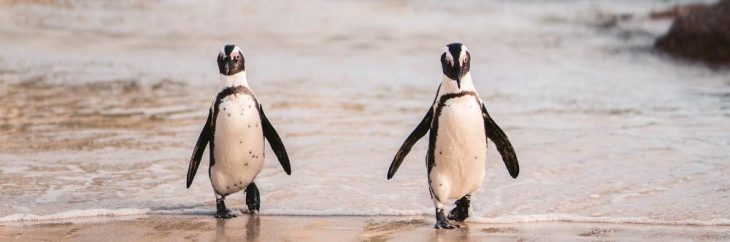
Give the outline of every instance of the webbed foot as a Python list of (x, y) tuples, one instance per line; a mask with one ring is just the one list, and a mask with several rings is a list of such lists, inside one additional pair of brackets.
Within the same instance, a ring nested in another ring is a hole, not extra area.
[(461, 226), (452, 222), (448, 220), (444, 214), (444, 210), (442, 209), (437, 209), (436, 214), (436, 223), (433, 228), (440, 229), (451, 229), (460, 228)]
[(461, 222), (468, 218), (469, 216), (470, 196), (468, 195), (463, 197), (455, 202), (456, 206), (455, 208), (451, 210), (448, 216), (448, 219)]
[(217, 199), (216, 202), (217, 211), (215, 215), (215, 218), (221, 218), (226, 219), (236, 217), (236, 215), (232, 214), (230, 210), (226, 208), (223, 197), (222, 199)]

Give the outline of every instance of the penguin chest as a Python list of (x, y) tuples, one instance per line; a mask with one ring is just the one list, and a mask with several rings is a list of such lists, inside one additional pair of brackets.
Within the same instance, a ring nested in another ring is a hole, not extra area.
[(483, 180), (487, 147), (483, 119), (480, 106), (474, 96), (464, 96), (447, 100), (444, 104), (438, 117), (435, 143), (433, 154), (434, 158), (434, 166), (429, 175), (434, 186), (446, 186), (440, 197), (447, 197), (452, 200), (474, 192), (480, 187)]
[(252, 96), (241, 94), (234, 94), (222, 100), (218, 108), (215, 125), (213, 154), (215, 162), (210, 171), (211, 181), (216, 192), (223, 195), (230, 194), (244, 189), (262, 169), (264, 158), (264, 140), (260, 117), (255, 100)]

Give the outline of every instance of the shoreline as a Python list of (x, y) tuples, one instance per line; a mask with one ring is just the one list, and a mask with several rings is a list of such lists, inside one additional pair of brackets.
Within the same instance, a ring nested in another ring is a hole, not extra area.
[(251, 215), (243, 214), (235, 218), (226, 220), (215, 219), (211, 216), (191, 215), (141, 215), (83, 218), (67, 220), (24, 222), (8, 222), (0, 224), (0, 240), (7, 241), (54, 240), (59, 239), (81, 241), (113, 240), (158, 241), (199, 240), (229, 240), (240, 239), (268, 241), (294, 240), (299, 241), (340, 241), (344, 240), (377, 241), (393, 240), (404, 241), (482, 241), (487, 239), (510, 240), (563, 240), (596, 239), (656, 241), (673, 240), (730, 240), (730, 226), (657, 225), (569, 222), (491, 223), (466, 223), (464, 228), (453, 230), (433, 230), (433, 218), (429, 216), (309, 216)]
[[(466, 222), (476, 224), (510, 224), (533, 223), (578, 223), (632, 225), (686, 226), (711, 226), (730, 227), (730, 219), (722, 218), (716, 218), (705, 220), (690, 219), (678, 220), (660, 220), (644, 217), (600, 217), (559, 213), (506, 215), (491, 217), (484, 217), (473, 214)], [(127, 208), (111, 209), (97, 208), (96, 209), (70, 210), (52, 214), (42, 215), (23, 213), (10, 214), (0, 217), (0, 225), (18, 223), (48, 223), (94, 219), (109, 219), (145, 216), (213, 216), (216, 210), (199, 208), (177, 209), (153, 209)], [(390, 211), (379, 213), (372, 213), (365, 211), (348, 213), (340, 211), (327, 212), (317, 211), (295, 211), (275, 209), (269, 209), (263, 212), (258, 212), (257, 216), (302, 217), (375, 217), (387, 218), (408, 217), (430, 217), (430, 213), (417, 210), (396, 212)], [(244, 209), (233, 209), (233, 214), (239, 216), (250, 216), (249, 212)]]

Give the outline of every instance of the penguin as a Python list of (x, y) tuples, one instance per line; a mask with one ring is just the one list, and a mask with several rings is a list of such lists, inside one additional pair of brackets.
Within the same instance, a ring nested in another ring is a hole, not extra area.
[(225, 45), (218, 54), (217, 60), (220, 76), (221, 87), (214, 101), (209, 110), (207, 120), (197, 140), (189, 165), (187, 176), (187, 189), (191, 186), (201, 160), (206, 145), (209, 145), (209, 167), (208, 172), (216, 200), (216, 218), (230, 218), (235, 217), (225, 205), (224, 201), (227, 196), (245, 189), (247, 207), (252, 214), (260, 209), (260, 194), (254, 180), (263, 167), (264, 157), (264, 138), (268, 141), (279, 162), (287, 175), (291, 174), (290, 162), (284, 144), (265, 114), (262, 106), (258, 101), (248, 84), (245, 69), (245, 61), (241, 48), (235, 45)]
[[(466, 46), (460, 43), (453, 43), (445, 46), (441, 55), (441, 63), (443, 75), (441, 84), (439, 85), (435, 99), (420, 123), (406, 139), (396, 154), (389, 168), (387, 179), (391, 179), (414, 144), (429, 132), (429, 142), (426, 161), (429, 191), (435, 207), (436, 222), (434, 227), (438, 229), (453, 229), (461, 226), (451, 220), (461, 222), (468, 218), (471, 195), (479, 189), (484, 179), (487, 150), (487, 138), (494, 142), (511, 177), (517, 178), (519, 171), (517, 156), (507, 136), (491, 117), (475, 88), (470, 73), (471, 56)], [(446, 218), (443, 204), (452, 199), (456, 200), (454, 208)]]

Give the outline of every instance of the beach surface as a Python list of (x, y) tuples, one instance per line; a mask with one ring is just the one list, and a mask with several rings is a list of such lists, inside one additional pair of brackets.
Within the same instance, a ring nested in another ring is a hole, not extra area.
[[(671, 19), (650, 19), (650, 12), (670, 9), (676, 4), (712, 1), (469, 1), (458, 4), (416, 1), (311, 1), (303, 2), (233, 1), (217, 4), (188, 1), (0, 1), (0, 228), (2, 239), (23, 240), (65, 238), (85, 240), (106, 236), (171, 239), (189, 236), (207, 240), (221, 234), (240, 238), (249, 231), (247, 214), (221, 225), (211, 217), (215, 210), (214, 196), (207, 174), (207, 153), (190, 189), (184, 187), (190, 154), (220, 84), (215, 58), (224, 44), (241, 45), (246, 59), (248, 81), (289, 152), (293, 174), (287, 177), (268, 148), (264, 169), (256, 179), (262, 202), (260, 222), (256, 227), (262, 239), (330, 238), (424, 240), (464, 236), (476, 240), (491, 238), (538, 240), (584, 239), (633, 240), (653, 239), (726, 240), (730, 224), (730, 80), (729, 71), (674, 59), (653, 50), (653, 41), (670, 27)], [(397, 149), (427, 111), (442, 77), (439, 60), (444, 45), (458, 41), (468, 45), (472, 58), (471, 71), (478, 93), (492, 116), (509, 137), (519, 157), (521, 174), (513, 180), (490, 142), (482, 190), (472, 196), (473, 214), (467, 231), (433, 232), (433, 207), (427, 187), (425, 160), (427, 138), (416, 144), (393, 179), (386, 181), (386, 172)], [(236, 193), (226, 199), (231, 208), (243, 208), (244, 194)]]
[(333, 216), (252, 216), (246, 215), (227, 220), (206, 217), (173, 215), (174, 216), (145, 216), (108, 219), (110, 218), (79, 219), (63, 222), (50, 222), (31, 224), (9, 224), (0, 228), (0, 240), (7, 241), (572, 241), (576, 240), (601, 241), (725, 241), (730, 240), (730, 230), (721, 227), (701, 226), (670, 226), (592, 223), (558, 223), (554, 222), (503, 224), (469, 224), (464, 228), (453, 230), (433, 230), (431, 217)]

